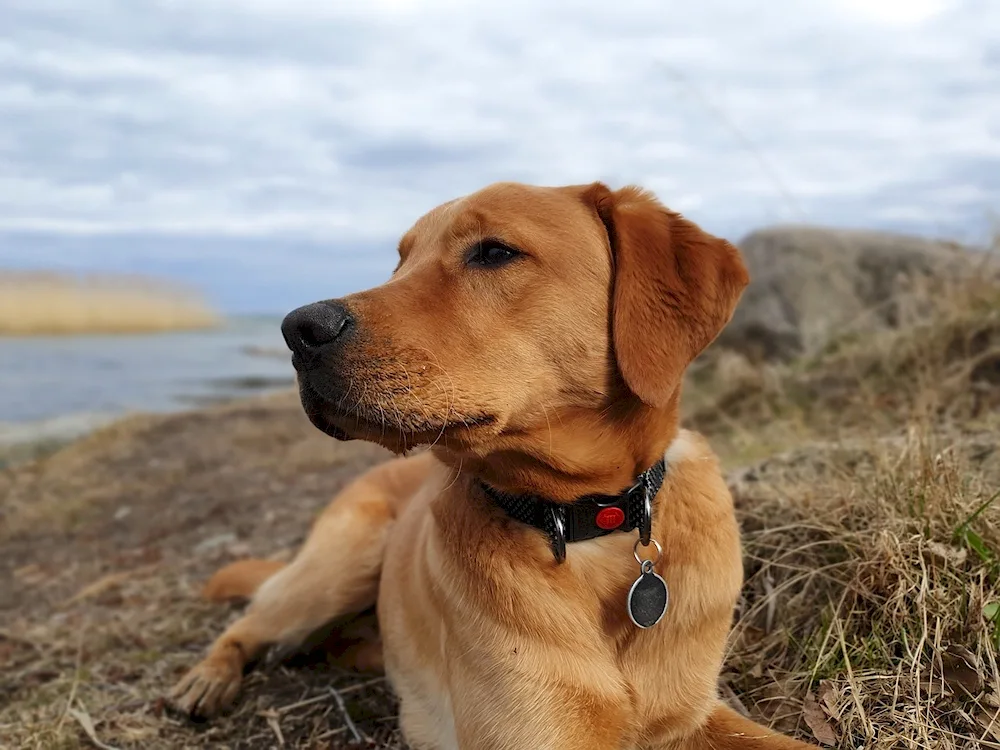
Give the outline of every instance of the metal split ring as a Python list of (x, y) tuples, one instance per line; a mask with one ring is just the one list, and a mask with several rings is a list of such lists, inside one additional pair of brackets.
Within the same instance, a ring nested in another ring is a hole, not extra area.
[[(662, 555), (662, 547), (655, 539), (651, 539), (645, 544), (641, 538), (636, 540), (633, 549), (633, 553), (636, 560), (643, 568), (643, 571), (646, 572), (646, 563), (653, 567), (659, 561)], [(652, 559), (643, 559), (638, 552), (640, 545), (644, 547), (651, 545), (655, 546), (656, 552), (656, 557)]]
[(648, 546), (651, 540), (652, 514), (652, 497), (648, 487), (643, 484), (643, 514), (639, 524), (640, 540), (644, 546)]
[(553, 523), (554, 533), (551, 541), (554, 555), (556, 562), (560, 564), (566, 560), (566, 553), (565, 522), (561, 513), (557, 509), (553, 507), (550, 511)]

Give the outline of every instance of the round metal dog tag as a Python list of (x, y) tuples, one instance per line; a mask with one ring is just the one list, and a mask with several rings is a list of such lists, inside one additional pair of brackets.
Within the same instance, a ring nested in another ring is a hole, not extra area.
[(639, 577), (633, 584), (628, 594), (627, 605), (629, 615), (634, 624), (641, 628), (649, 628), (657, 624), (665, 614), (669, 603), (669, 594), (666, 581), (653, 570), (653, 563), (650, 559), (642, 562), (642, 571)]

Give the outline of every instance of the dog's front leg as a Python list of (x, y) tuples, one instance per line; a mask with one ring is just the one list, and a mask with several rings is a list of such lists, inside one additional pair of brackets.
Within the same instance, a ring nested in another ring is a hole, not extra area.
[[(410, 493), (430, 468), (427, 456), (389, 461), (361, 476), (339, 494), (319, 518), (294, 561), (265, 580), (256, 591), (246, 614), (231, 625), (213, 644), (206, 657), (183, 677), (170, 694), (175, 707), (195, 717), (211, 717), (230, 705), (238, 693), (245, 667), (271, 645), (285, 652), (295, 651), (309, 635), (339, 618), (361, 612), (375, 605), (386, 542), (393, 521)], [(224, 591), (229, 588), (221, 578), (240, 572), (241, 563), (220, 570), (206, 587), (206, 591)], [(357, 647), (359, 663), (372, 664), (379, 661)]]

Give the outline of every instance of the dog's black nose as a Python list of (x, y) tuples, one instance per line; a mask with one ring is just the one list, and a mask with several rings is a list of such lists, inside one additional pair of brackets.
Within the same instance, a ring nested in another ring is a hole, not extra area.
[(338, 340), (353, 326), (354, 321), (346, 307), (341, 303), (334, 301), (325, 301), (304, 306), (294, 310), (285, 317), (281, 326), (281, 331), (286, 343), (293, 353), (301, 355), (311, 353)]

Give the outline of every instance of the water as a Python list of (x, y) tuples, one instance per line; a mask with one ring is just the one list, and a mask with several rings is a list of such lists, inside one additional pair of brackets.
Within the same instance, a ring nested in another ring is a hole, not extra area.
[(18, 338), (0, 338), (0, 438), (32, 427), (83, 432), (89, 425), (102, 422), (131, 411), (172, 411), (244, 394), (291, 386), (295, 375), (279, 331), (280, 318), (237, 318), (220, 329), (150, 335)]

